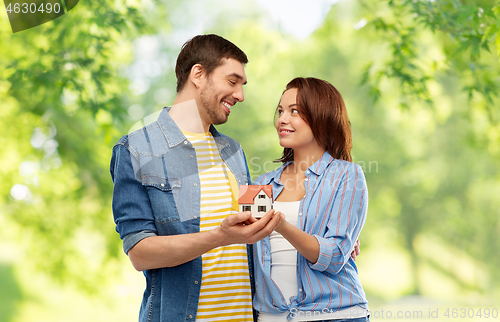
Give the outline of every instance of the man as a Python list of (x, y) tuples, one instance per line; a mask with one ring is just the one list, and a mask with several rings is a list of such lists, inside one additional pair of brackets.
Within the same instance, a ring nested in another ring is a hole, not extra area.
[(117, 231), (124, 242), (124, 249), (136, 269), (144, 272), (147, 284), (140, 311), (139, 321), (252, 321), (251, 285), (245, 244), (253, 243), (269, 235), (279, 222), (282, 215), (271, 210), (258, 221), (249, 214), (236, 212), (239, 185), (251, 183), (245, 157), (240, 145), (234, 140), (217, 132), (212, 125), (225, 123), (234, 105), (244, 100), (243, 87), (247, 82), (244, 67), (248, 60), (245, 54), (232, 43), (216, 35), (195, 36), (183, 46), (176, 64), (177, 94), (172, 108), (164, 108), (156, 121), (123, 137), (114, 147), (110, 169), (114, 184), (113, 211)]

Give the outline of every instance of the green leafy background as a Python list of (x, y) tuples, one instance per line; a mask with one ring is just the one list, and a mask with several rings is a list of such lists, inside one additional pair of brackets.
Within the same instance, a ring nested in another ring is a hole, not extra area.
[(245, 149), (253, 177), (275, 168), (280, 151), (273, 125), (274, 110), (285, 84), (295, 76), (313, 76), (327, 80), (340, 90), (347, 104), (353, 132), (353, 159), (365, 170), (370, 196), (368, 218), (361, 236), (362, 253), (357, 261), (374, 320), (393, 320), (398, 312), (422, 311), (421, 321), (433, 321), (428, 312), (438, 309), (441, 319), (447, 310), (473, 309), (475, 314), (465, 320), (485, 320), (476, 314), (486, 308), (499, 310), (500, 288), (500, 103), (500, 3), (489, 0), (348, 0), (325, 6), (324, 19), (309, 37), (296, 37), (272, 21), (270, 13), (253, 1), (192, 0), (174, 1), (105, 0), (81, 2), (69, 14), (36, 28), (13, 34), (5, 11), (0, 13), (0, 212), (0, 321), (136, 321), (144, 284), (142, 274), (135, 271), (124, 254), (113, 223), (111, 209), (112, 185), (108, 169), (113, 144), (137, 122), (171, 104), (175, 95), (174, 62), (183, 42), (198, 33), (217, 33), (238, 44), (249, 56), (244, 102), (236, 105), (228, 123), (218, 129), (238, 140)]

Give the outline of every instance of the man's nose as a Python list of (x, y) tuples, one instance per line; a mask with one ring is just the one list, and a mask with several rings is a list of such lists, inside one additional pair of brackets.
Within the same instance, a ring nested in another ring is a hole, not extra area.
[(242, 102), (244, 99), (244, 95), (242, 86), (238, 86), (238, 88), (233, 94), (233, 96), (237, 101)]

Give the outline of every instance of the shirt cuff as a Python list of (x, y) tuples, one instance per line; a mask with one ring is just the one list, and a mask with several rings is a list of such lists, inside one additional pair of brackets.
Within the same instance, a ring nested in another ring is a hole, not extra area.
[(332, 259), (332, 253), (333, 255), (336, 248), (338, 251), (338, 246), (327, 239), (321, 237), (317, 235), (313, 235), (317, 240), (319, 244), (319, 253), (317, 261), (313, 264), (309, 263), (310, 268), (320, 271), (324, 271), (330, 266)]
[(156, 232), (151, 230), (144, 230), (137, 232), (131, 233), (127, 235), (123, 238), (123, 247), (124, 251), (127, 255), (131, 248), (133, 248), (137, 243), (143, 239), (148, 237), (157, 236)]

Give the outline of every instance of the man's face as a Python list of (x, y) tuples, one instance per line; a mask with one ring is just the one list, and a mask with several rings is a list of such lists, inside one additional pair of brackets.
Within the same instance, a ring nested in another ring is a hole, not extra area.
[(214, 69), (212, 73), (206, 77), (204, 84), (200, 87), (200, 115), (205, 124), (222, 124), (226, 122), (230, 113), (231, 108), (238, 102), (244, 101), (243, 86), (247, 80), (243, 64), (233, 58), (223, 60), (221, 65)]

